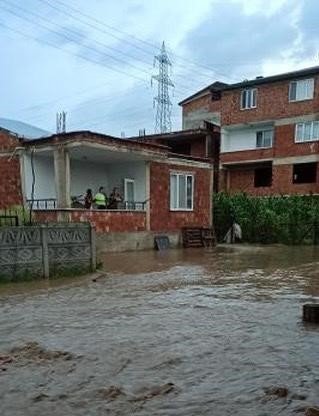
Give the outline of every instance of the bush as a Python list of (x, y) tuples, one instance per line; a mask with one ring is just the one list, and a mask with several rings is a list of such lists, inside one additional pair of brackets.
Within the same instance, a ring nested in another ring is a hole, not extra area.
[(241, 225), (243, 236), (243, 241), (253, 243), (277, 243), (292, 244), (311, 243), (317, 240), (319, 228), (319, 196), (314, 195), (304, 196), (281, 196), (259, 197), (249, 196), (243, 193), (231, 195), (224, 193), (219, 193), (214, 195), (214, 223), (218, 241), (222, 241), (226, 233), (234, 221)]

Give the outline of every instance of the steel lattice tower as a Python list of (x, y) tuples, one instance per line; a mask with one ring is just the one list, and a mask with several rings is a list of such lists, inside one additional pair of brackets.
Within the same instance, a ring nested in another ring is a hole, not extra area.
[(152, 76), (152, 80), (156, 80), (158, 84), (158, 93), (156, 97), (154, 97), (154, 108), (156, 105), (155, 130), (156, 133), (165, 133), (171, 131), (172, 124), (171, 123), (171, 111), (172, 103), (170, 99), (169, 92), (169, 87), (174, 87), (174, 85), (170, 78), (169, 73), (169, 69), (172, 65), (165, 48), (165, 42), (162, 43), (161, 53), (155, 57), (154, 62), (154, 66), (158, 66), (159, 71), (157, 75)]

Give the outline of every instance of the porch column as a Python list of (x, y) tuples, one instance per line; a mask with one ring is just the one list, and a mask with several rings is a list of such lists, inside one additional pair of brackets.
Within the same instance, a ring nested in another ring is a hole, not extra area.
[(145, 182), (145, 190), (146, 210), (146, 230), (149, 231), (150, 231), (151, 227), (150, 226), (150, 202), (151, 204), (150, 197), (150, 162), (146, 162), (145, 167), (146, 165)]
[(54, 150), (54, 165), (55, 183), (57, 202), (57, 208), (70, 208), (70, 161), (69, 154), (67, 150), (64, 146), (60, 146)]
[(212, 147), (213, 139), (212, 141), (212, 136), (211, 134), (207, 134), (205, 138), (205, 157), (208, 158), (212, 157), (213, 155)]

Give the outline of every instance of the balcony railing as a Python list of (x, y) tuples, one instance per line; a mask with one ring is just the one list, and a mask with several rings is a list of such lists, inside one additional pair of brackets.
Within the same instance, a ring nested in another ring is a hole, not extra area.
[(47, 210), (56, 209), (57, 207), (57, 200), (54, 198), (48, 198), (46, 199), (29, 199), (27, 200), (27, 204), (29, 209), (38, 210)]
[[(32, 199), (34, 200), (29, 199), (27, 200), (28, 208), (34, 210), (51, 210), (58, 209), (57, 202), (56, 198), (48, 198), (46, 199)], [(116, 210), (139, 211), (145, 211), (147, 201), (125, 201), (117, 203), (117, 208), (106, 208), (113, 211)], [(76, 198), (72, 198), (71, 208), (78, 209), (85, 209), (84, 205)], [(93, 208), (94, 210), (94, 203)]]

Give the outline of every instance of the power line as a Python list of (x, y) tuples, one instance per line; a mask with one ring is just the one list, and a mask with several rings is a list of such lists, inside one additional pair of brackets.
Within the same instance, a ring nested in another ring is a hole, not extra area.
[[(154, 49), (158, 50), (159, 46), (152, 43), (144, 40), (129, 33), (114, 27), (105, 23), (105, 22), (98, 19), (85, 13), (74, 7), (66, 4), (60, 0), (54, 0), (61, 5), (66, 9), (76, 13), (81, 16), (85, 17), (85, 18), (95, 22), (104, 27), (106, 27), (116, 32), (123, 34), (128, 37), (133, 38), (134, 40)], [(189, 59), (179, 55), (171, 51), (171, 54), (179, 59), (192, 65), (198, 67), (200, 67), (211, 72), (218, 74), (218, 73), (222, 76), (231, 80), (228, 75), (221, 73), (215, 69), (211, 68), (206, 65), (195, 62)], [(89, 23), (85, 22), (83, 23), (89, 25), (95, 29), (107, 34), (123, 42), (123, 39), (117, 36), (98, 27), (89, 24)], [(152, 54), (155, 52), (150, 52), (142, 48), (131, 42), (126, 39), (125, 42), (138, 49), (148, 54)], [(46, 0), (37, 0), (47, 4), (59, 11), (62, 12), (58, 7), (52, 5)], [(210, 78), (207, 74), (204, 74), (205, 77)], [(72, 14), (70, 17), (74, 18)]]
[[(149, 71), (140, 68), (120, 58), (115, 57), (104, 52), (96, 48), (85, 45), (80, 44), (77, 40), (67, 35), (61, 33), (41, 23), (35, 21), (14, 11), (1, 7), (6, 11), (23, 20), (25, 20), (35, 25), (43, 27), (44, 29), (81, 47), (99, 54), (115, 61), (129, 66), (139, 71), (149, 75)], [(36, 13), (31, 12), (17, 5), (13, 5), (9, 2), (5, 0), (2, 0), (10, 6), (17, 8), (28, 14), (36, 17), (48, 22), (58, 28), (66, 32), (75, 33), (75, 36), (79, 36), (77, 32), (71, 29), (67, 29), (57, 24), (53, 23), (48, 19)], [(188, 92), (182, 92), (183, 95), (189, 93), (189, 87), (179, 85), (179, 88), (183, 89)], [(135, 75), (131, 74), (129, 76), (133, 77), (136, 79), (142, 80), (146, 82), (145, 80)], [(128, 75), (128, 73), (122, 70), (118, 69), (115, 71)], [(115, 72), (114, 68), (104, 64), (104, 65)], [(99, 43), (106, 47), (102, 42), (96, 41), (96, 43)]]
[[(2, 26), (25, 37), (28, 37), (40, 43), (43, 43), (62, 51), (81, 58), (89, 62), (104, 66), (114, 71), (119, 72), (134, 78), (142, 81), (143, 83), (147, 81), (143, 79), (135, 76), (124, 71), (119, 70), (115, 70), (114, 68), (95, 60), (87, 58), (87, 57), (77, 53), (76, 54), (65, 50), (59, 47), (55, 44), (50, 42), (41, 40), (32, 36), (28, 35), (24, 32), (18, 30), (8, 26), (2, 23)], [(40, 24), (40, 26), (44, 27), (45, 29), (62, 37), (69, 40), (74, 43), (78, 44), (76, 40), (67, 36), (63, 35), (59, 32), (47, 27), (46, 25)], [(3, 8), (7, 12), (12, 14), (23, 20), (29, 21), (33, 24), (35, 24), (33, 20), (14, 12), (14, 11)], [(53, 23), (47, 19), (46, 19), (39, 15), (31, 12), (31, 14), (44, 20), (47, 20), (51, 24)], [(87, 48), (102, 54), (102, 52), (96, 49), (87, 47)], [(104, 53), (103, 54), (115, 60), (120, 60)], [(19, 9), (24, 11), (30, 14), (30, 12), (25, 9), (18, 7)], [(77, 37), (78, 36), (77, 32), (73, 31)], [(65, 29), (58, 25), (54, 25), (62, 28), (64, 31)], [(11, 7), (13, 6), (7, 2)], [(184, 92), (180, 94), (185, 94)], [(38, 22), (37, 25), (39, 26)]]
[[(32, 20), (25, 16), (21, 16), (21, 15), (9, 9), (4, 8), (4, 10), (18, 17), (23, 20), (25, 20), (33, 24), (36, 24), (53, 33), (74, 43), (79, 44), (77, 40), (67, 35), (61, 33), (43, 24)], [(79, 36), (77, 32), (71, 29), (66, 29), (58, 24), (52, 23), (52, 21), (36, 13), (27, 10), (22, 7), (15, 5), (13, 5), (5, 0), (2, 0), (7, 4), (12, 7), (22, 10), (23, 12), (48, 22), (52, 25), (66, 32), (73, 33), (78, 37)], [(120, 58), (115, 57), (97, 49), (97, 48), (86, 46), (88, 45), (79, 45), (88, 50), (97, 52), (106, 57), (115, 61), (132, 67), (133, 68), (148, 74), (148, 72)], [(97, 40), (95, 43), (99, 43)]]

